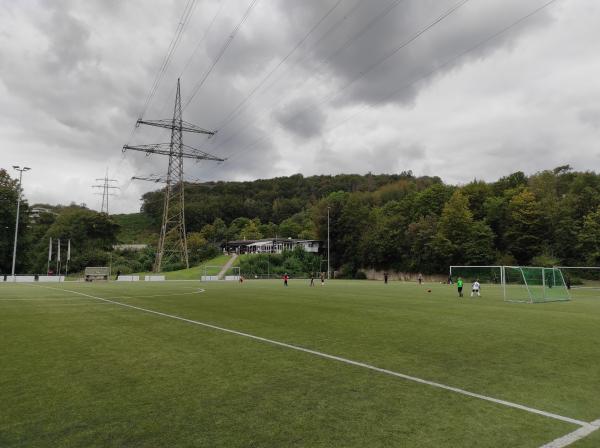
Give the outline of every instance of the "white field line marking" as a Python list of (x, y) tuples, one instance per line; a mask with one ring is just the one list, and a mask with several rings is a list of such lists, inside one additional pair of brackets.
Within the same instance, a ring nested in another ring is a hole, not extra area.
[(115, 301), (75, 291), (44, 286), (37, 287), (69, 292), (81, 296), (95, 299), (144, 312), (185, 322), (244, 337), (282, 347), (314, 355), (320, 357), (375, 371), (407, 380), (450, 391), (467, 396), (476, 398), (539, 415), (550, 418), (585, 427), (590, 426), (590, 423), (579, 420), (540, 410), (520, 404), (498, 399), (458, 388), (381, 368), (368, 364), (290, 344), (273, 340), (234, 330), (229, 329), (206, 323), (185, 318), (128, 304)]
[(64, 300), (68, 301), (81, 300), (80, 298), (66, 297), (41, 297), (37, 298), (6, 298), (0, 299), (0, 301), (59, 301)]
[(563, 448), (568, 446), (586, 437), (595, 431), (600, 429), (600, 418), (566, 435), (556, 439), (540, 447), (541, 448)]

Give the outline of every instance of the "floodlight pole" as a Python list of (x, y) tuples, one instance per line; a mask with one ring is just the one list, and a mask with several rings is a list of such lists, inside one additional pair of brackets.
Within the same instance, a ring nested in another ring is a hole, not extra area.
[(16, 220), (14, 242), (13, 250), (12, 265), (11, 276), (14, 282), (15, 273), (16, 257), (18, 234), (19, 220), (20, 210), (21, 192), (22, 176), (23, 172), (31, 169), (28, 167), (13, 166), (13, 168), (19, 172), (18, 196), (17, 205)]
[(331, 273), (330, 266), (330, 208), (328, 205), (327, 210), (327, 275), (328, 281), (330, 278), (330, 271)]

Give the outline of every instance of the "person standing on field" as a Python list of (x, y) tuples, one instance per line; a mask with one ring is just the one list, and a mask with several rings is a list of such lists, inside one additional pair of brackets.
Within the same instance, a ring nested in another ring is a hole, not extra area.
[(287, 273), (285, 273), (283, 277), (284, 282), (284, 286), (287, 287), (288, 285), (288, 283), (289, 277)]
[(310, 285), (308, 286), (313, 287), (314, 285), (314, 276), (315, 276), (313, 272), (311, 272), (310, 277)]
[(320, 277), (321, 282), (321, 286), (324, 286), (325, 282), (325, 273), (323, 272), (321, 272)]
[(423, 276), (422, 273), (419, 273), (418, 276), (418, 284), (421, 285), (422, 285), (423, 280)]
[(388, 282), (388, 273), (386, 272), (384, 272), (384, 284), (387, 284)]
[(471, 298), (476, 293), (479, 298), (480, 296), (480, 284), (478, 280), (476, 280), (472, 285)]
[(458, 277), (457, 282), (457, 291), (458, 289), (459, 298), (462, 297), (463, 297), (463, 281), (461, 277)]

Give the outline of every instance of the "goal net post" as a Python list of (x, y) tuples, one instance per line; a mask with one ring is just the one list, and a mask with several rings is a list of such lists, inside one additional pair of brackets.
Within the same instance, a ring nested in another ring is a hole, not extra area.
[(476, 281), (492, 285), (501, 285), (503, 282), (503, 271), (502, 266), (496, 266), (492, 265), (488, 266), (470, 266), (466, 265), (462, 266), (455, 265), (450, 266), (449, 275), (453, 282), (456, 282), (459, 277), (464, 281), (472, 283)]
[(512, 266), (503, 266), (503, 292), (504, 300), (509, 302), (530, 303), (540, 303), (570, 300), (570, 295), (563, 275), (560, 269), (556, 268)]
[(564, 266), (556, 266), (562, 273), (568, 288), (576, 289), (581, 288), (600, 289), (600, 267), (586, 266), (587, 267)]

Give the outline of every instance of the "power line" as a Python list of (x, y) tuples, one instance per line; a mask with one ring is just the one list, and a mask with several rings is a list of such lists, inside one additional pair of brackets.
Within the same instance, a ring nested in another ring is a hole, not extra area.
[(356, 112), (338, 122), (334, 125), (327, 128), (324, 132), (329, 132), (337, 128), (361, 114), (367, 109), (371, 109), (387, 101), (404, 90), (413, 86), (419, 82), (429, 78), (468, 54), (480, 48), (489, 42), (506, 33), (549, 6), (558, 0), (551, 0), (528, 13), (495, 33), (480, 41), (475, 45), (452, 57), (446, 60), (434, 69), (402, 86), (385, 95), (378, 99), (375, 103), (363, 106)]
[(143, 108), (139, 116), (141, 118), (143, 117), (159, 86), (163, 78), (167, 68), (171, 60), (177, 46), (182, 36), (184, 30), (190, 18), (195, 5), (196, 0), (188, 0), (181, 19), (167, 51), (167, 53), (160, 67), (151, 89), (149, 93)]
[[(169, 45), (165, 56), (158, 70), (138, 118), (141, 118), (144, 116), (156, 93), (164, 76), (182, 36), (183, 33), (190, 19), (196, 4), (196, 0), (188, 0), (185, 6), (177, 27)], [(137, 126), (134, 126), (127, 141), (131, 141), (136, 131)]]
[(287, 55), (281, 59), (277, 65), (273, 68), (269, 72), (250, 92), (222, 121), (217, 127), (218, 129), (223, 127), (227, 123), (231, 121), (235, 116), (236, 112), (238, 112), (256, 92), (257, 90), (261, 88), (264, 84), (273, 74), (276, 71), (300, 48), (313, 33), (331, 14), (341, 3), (344, 0), (339, 0), (332, 6), (326, 12), (309, 30), (302, 39), (300, 39)]
[[(178, 78), (181, 78), (190, 65), (202, 44), (207, 38), (211, 31), (215, 23), (217, 18), (221, 12), (226, 2), (225, 0), (220, 0), (218, 9), (212, 17), (202, 37), (195, 47), (193, 51), (188, 58), (183, 68), (179, 73)], [(170, 104), (166, 101), (161, 112), (161, 116), (165, 112), (165, 108)], [(173, 88), (168, 96), (170, 99), (175, 93), (175, 88)]]
[[(556, 2), (558, 0), (550, 0), (519, 18), (503, 28), (482, 40), (473, 46), (446, 60), (434, 69), (423, 75), (418, 77), (387, 94), (381, 97), (374, 103), (363, 107), (358, 111), (345, 118), (326, 129), (322, 132), (329, 132), (337, 128), (360, 115), (367, 110), (387, 101), (404, 90), (413, 86), (419, 82), (431, 77), (462, 58), (467, 55), (477, 50), (491, 41), (505, 34)], [(263, 139), (262, 138), (250, 144), (249, 148)], [(232, 154), (238, 151), (234, 151), (227, 157), (230, 159)]]
[(222, 47), (211, 65), (192, 90), (192, 94), (184, 104), (182, 110), (186, 109), (194, 98), (198, 93), (211, 73), (235, 38), (239, 30), (245, 22), (256, 4), (260, 0), (252, 0), (241, 19), (234, 28)]
[[(341, 87), (315, 104), (311, 104), (303, 108), (290, 117), (283, 121), (285, 123), (289, 122), (300, 114), (323, 104), (338, 96), (359, 80), (363, 78), (369, 73), (395, 55), (401, 50), (405, 48), (431, 29), (455, 12), (471, 0), (461, 0), (456, 4), (424, 27), (420, 29), (406, 40), (401, 43), (387, 52), (380, 58), (368, 66), (357, 75)], [(267, 137), (263, 135), (242, 149), (246, 150), (251, 148)], [(237, 151), (233, 151), (228, 157), (229, 158)]]
[[(378, 22), (384, 18), (395, 8), (406, 0), (395, 0), (370, 20), (356, 33), (349, 38), (336, 50), (320, 61), (321, 70), (326, 66), (326, 62), (331, 60), (340, 54)], [(326, 37), (336, 30), (346, 19), (354, 14), (362, 2), (361, 0), (340, 20), (315, 43), (315, 47)], [(228, 138), (221, 142), (214, 148), (215, 150), (227, 143), (246, 129), (250, 127), (255, 122), (249, 122), (231, 134)], [(265, 91), (271, 89), (276, 83), (280, 81), (289, 70), (305, 60), (308, 56), (306, 56), (297, 61), (277, 79), (270, 84)], [(222, 131), (235, 117), (218, 127), (219, 134), (216, 136), (222, 135)], [(301, 82), (300, 87), (307, 83), (309, 80), (314, 78), (314, 75), (305, 79)], [(272, 108), (267, 112), (272, 112)], [(278, 98), (278, 103), (281, 101)]]

